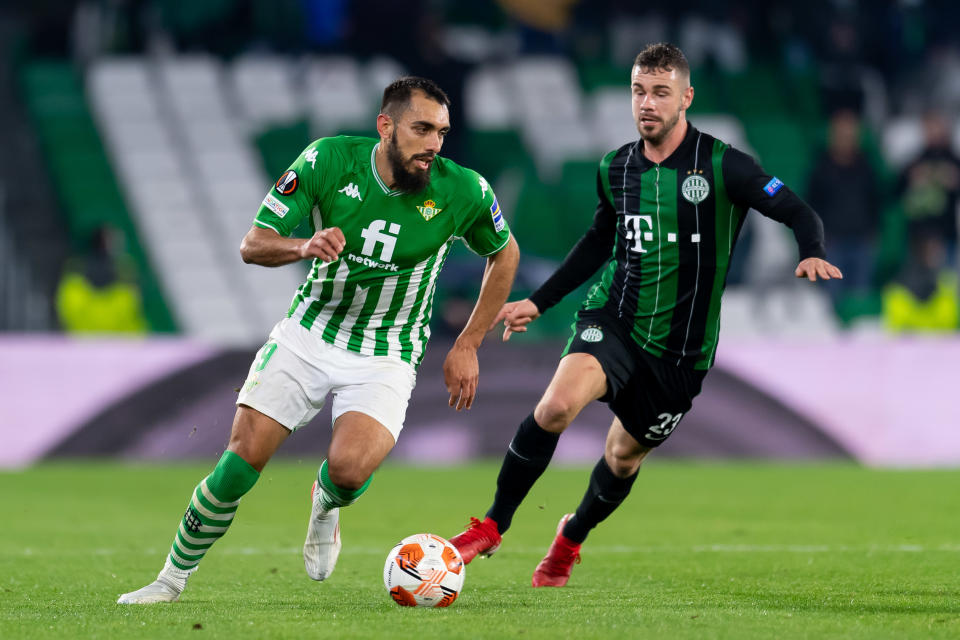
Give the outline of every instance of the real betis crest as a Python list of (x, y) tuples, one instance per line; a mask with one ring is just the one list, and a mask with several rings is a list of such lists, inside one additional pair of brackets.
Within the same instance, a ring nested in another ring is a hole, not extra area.
[(705, 200), (709, 196), (710, 188), (708, 181), (701, 175), (702, 171), (698, 172), (694, 172), (683, 180), (681, 187), (681, 193), (686, 200), (696, 205)]
[(417, 208), (425, 220), (429, 221), (429, 220), (442, 211), (442, 209), (436, 207), (436, 203), (432, 200), (427, 199), (422, 206), (417, 206)]

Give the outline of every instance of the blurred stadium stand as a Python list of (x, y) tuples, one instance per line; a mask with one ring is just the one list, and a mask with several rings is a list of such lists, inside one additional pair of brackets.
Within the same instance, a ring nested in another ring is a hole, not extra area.
[[(934, 107), (951, 119), (953, 148), (960, 150), (960, 4), (938, 1), (851, 3), (823, 0), (755, 5), (744, 0), (718, 3), (694, 0), (668, 15), (641, 4), (612, 0), (556, 3), (557, 14), (542, 14), (524, 2), (253, 0), (217, 0), (208, 2), (95, 0), (67, 3), (39, 1), (0, 6), (0, 200), (0, 332), (46, 332), (60, 329), (52, 302), (68, 256), (81, 252), (90, 232), (106, 224), (123, 232), (151, 331), (242, 352), (257, 345), (286, 308), (304, 273), (304, 264), (268, 270), (241, 263), (237, 249), (266, 189), (311, 139), (340, 133), (372, 135), (382, 87), (405, 71), (435, 78), (455, 98), (454, 127), (445, 152), (490, 179), (524, 253), (514, 296), (527, 294), (546, 278), (590, 223), (595, 205), (595, 171), (600, 155), (637, 136), (629, 111), (628, 75), (633, 56), (648, 42), (666, 39), (679, 43), (692, 62), (696, 96), (688, 117), (697, 126), (749, 152), (802, 196), (817, 152), (825, 144), (827, 118), (834, 109), (851, 108), (863, 119), (862, 147), (880, 178), (882, 228), (877, 238), (875, 274), (869, 294), (833, 305), (824, 290), (793, 279), (796, 251), (790, 231), (756, 214), (749, 216), (731, 271), (723, 309), (723, 340), (836, 339), (843, 329), (871, 337), (882, 332), (883, 288), (898, 277), (909, 254), (905, 217), (896, 195), (897, 173), (923, 149), (923, 114)], [(440, 284), (433, 330), (441, 341), (461, 324), (477, 291), (481, 264), (455, 251)], [(529, 341), (564, 337), (579, 298), (574, 294), (530, 328)]]
[[(371, 132), (381, 87), (401, 73), (444, 69), (423, 50), (381, 50), (357, 33), (357, 18), (384, 3), (284, 2), (268, 20), (267, 2), (224, 0), (203, 5), (162, 0), (144, 3), (82, 2), (77, 8), (5, 10), (3, 28), (26, 27), (26, 34), (4, 52), (5, 69), (20, 78), (20, 101), (6, 99), (0, 122), (12, 128), (18, 107), (30, 114), (41, 166), (32, 173), (49, 176), (57, 200), (49, 199), (43, 230), (12, 227), (7, 242), (20, 247), (31, 238), (59, 236), (73, 246), (92, 228), (107, 221), (124, 231), (137, 266), (151, 328), (233, 345), (255, 344), (285, 307), (302, 271), (301, 265), (277, 270), (251, 269), (235, 259), (237, 244), (271, 178), (315, 136)], [(429, 42), (435, 56), (459, 57), (464, 72), (450, 92), (464, 97), (458, 160), (483, 172), (495, 184), (526, 254), (549, 263), (561, 259), (589, 222), (593, 206), (593, 175), (598, 157), (637, 135), (630, 118), (626, 81), (631, 53), (651, 38), (675, 38), (687, 51), (694, 68), (695, 101), (688, 117), (699, 127), (759, 157), (768, 168), (801, 193), (814, 154), (823, 139), (829, 100), (857, 99), (887, 180), (922, 147), (918, 104), (890, 102), (899, 80), (879, 58), (870, 59), (865, 34), (844, 31), (854, 11), (873, 17), (877, 9), (824, 5), (828, 18), (805, 24), (797, 4), (744, 16), (745, 3), (731, 2), (726, 15), (696, 2), (683, 17), (669, 19), (615, 2), (575, 3), (570, 14), (555, 15), (513, 3), (491, 3), (469, 12), (450, 1), (409, 7), (410, 33), (394, 35), (384, 46)], [(725, 307), (727, 333), (830, 332), (853, 317), (836, 318), (819, 293), (795, 296), (789, 269), (795, 253), (788, 233), (759, 216), (750, 216)], [(28, 270), (4, 294), (21, 301), (5, 307), (43, 309), (60, 273), (49, 262), (42, 268), (7, 256), (5, 273)], [(904, 241), (891, 231), (884, 233), (876, 291), (897, 272)], [(902, 17), (919, 20), (937, 46), (936, 3), (921, 3), (922, 12), (902, 9)], [(779, 20), (798, 29), (780, 46), (754, 36)], [(878, 326), (879, 303), (873, 302), (849, 315), (867, 317), (862, 326)], [(777, 314), (778, 292), (784, 292), (800, 310)], [(51, 328), (55, 322), (49, 313), (20, 327)], [(885, 214), (894, 230), (900, 213), (893, 202)], [(565, 322), (537, 329), (541, 335), (565, 330)], [(427, 27), (444, 32), (429, 39), (420, 32)], [(531, 289), (538, 283), (528, 277), (519, 284)]]
[[(626, 82), (631, 56), (647, 39), (672, 38), (688, 50), (697, 94), (689, 117), (695, 125), (754, 154), (776, 175), (801, 193), (830, 108), (852, 104), (860, 110), (888, 194), (895, 173), (923, 146), (919, 118), (927, 104), (899, 96), (909, 82), (893, 71), (892, 61), (868, 48), (879, 35), (850, 29), (854, 17), (874, 25), (885, 10), (921, 29), (930, 58), (950, 60), (958, 45), (942, 33), (938, 19), (957, 12), (926, 1), (915, 7), (854, 7), (824, 2), (822, 19), (805, 19), (799, 3), (747, 13), (748, 3), (726, 2), (726, 13), (698, 2), (673, 19), (619, 2), (574, 3), (557, 14), (519, 2), (487, 3), (467, 11), (456, 2), (412, 3), (404, 24), (363, 38), (360, 17), (390, 4), (371, 1), (339, 3), (222, 0), (202, 4), (159, 0), (142, 3), (80, 1), (75, 7), (4, 9), (3, 28), (25, 34), (11, 39), (3, 58), (9, 85), (18, 88), (0, 104), (0, 122), (34, 143), (35, 175), (50, 176), (47, 205), (29, 204), (43, 230), (11, 226), (6, 241), (20, 248), (40, 237), (61, 237), (60, 261), (4, 260), (6, 296), (26, 301), (4, 307), (45, 309), (65, 253), (98, 224), (109, 223), (123, 230), (137, 267), (150, 327), (231, 345), (255, 344), (285, 307), (303, 268), (251, 269), (235, 259), (236, 246), (272, 178), (314, 137), (344, 133), (371, 134), (381, 87), (404, 71), (435, 75), (463, 100), (464, 123), (454, 123), (460, 161), (483, 172), (495, 186), (526, 254), (547, 264), (560, 260), (591, 219), (594, 198), (593, 175), (598, 157), (637, 135), (630, 118)], [(879, 327), (879, 288), (896, 274), (905, 251), (896, 203), (888, 199), (873, 302), (831, 310), (820, 292), (796, 296), (789, 269), (795, 254), (789, 233), (757, 215), (749, 217), (725, 306), (726, 333), (829, 333), (859, 317), (859, 327)], [(52, 328), (56, 322), (48, 311), (19, 327)], [(947, 102), (955, 92), (946, 80), (932, 89)], [(31, 131), (16, 125), (17, 109), (30, 113)], [(566, 321), (537, 329), (541, 336), (565, 330)], [(778, 313), (778, 297), (790, 299), (791, 313)], [(899, 33), (906, 54), (916, 47)], [(524, 278), (520, 288), (535, 288), (537, 280)], [(463, 74), (450, 77), (451, 58)], [(898, 36), (897, 27), (886, 25), (886, 36)], [(215, 330), (208, 317), (222, 318)]]

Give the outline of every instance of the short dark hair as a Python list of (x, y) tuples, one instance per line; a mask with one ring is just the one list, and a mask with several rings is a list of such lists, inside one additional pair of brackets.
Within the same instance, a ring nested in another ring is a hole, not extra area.
[(683, 52), (676, 45), (661, 42), (646, 46), (637, 56), (633, 64), (644, 72), (653, 71), (669, 71), (674, 70), (683, 75), (690, 77), (690, 66)]
[(449, 108), (450, 100), (446, 93), (433, 81), (422, 77), (412, 76), (405, 76), (396, 80), (385, 88), (381, 106), (381, 112), (395, 117), (404, 111), (408, 107), (413, 91), (421, 91), (429, 98)]

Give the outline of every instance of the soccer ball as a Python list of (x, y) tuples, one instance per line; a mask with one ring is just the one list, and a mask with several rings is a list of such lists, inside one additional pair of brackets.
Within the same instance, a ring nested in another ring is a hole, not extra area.
[(400, 606), (445, 607), (454, 602), (463, 586), (465, 574), (465, 568), (459, 551), (445, 539), (436, 535), (424, 533), (409, 536), (400, 541), (388, 554), (384, 568), (384, 584), (392, 599)]

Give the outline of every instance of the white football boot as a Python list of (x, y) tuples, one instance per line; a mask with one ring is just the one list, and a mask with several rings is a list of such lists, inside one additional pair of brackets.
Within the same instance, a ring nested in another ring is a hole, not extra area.
[(304, 566), (307, 573), (313, 580), (321, 581), (327, 579), (333, 572), (342, 546), (339, 523), (339, 508), (335, 508), (329, 511), (323, 511), (319, 499), (320, 491), (315, 481), (312, 488), (312, 508), (305, 543), (303, 549)]
[(179, 597), (186, 585), (186, 581), (189, 576), (190, 572), (178, 569), (167, 562), (155, 581), (138, 590), (121, 595), (118, 600), (117, 604), (147, 604), (173, 602), (177, 602)]

